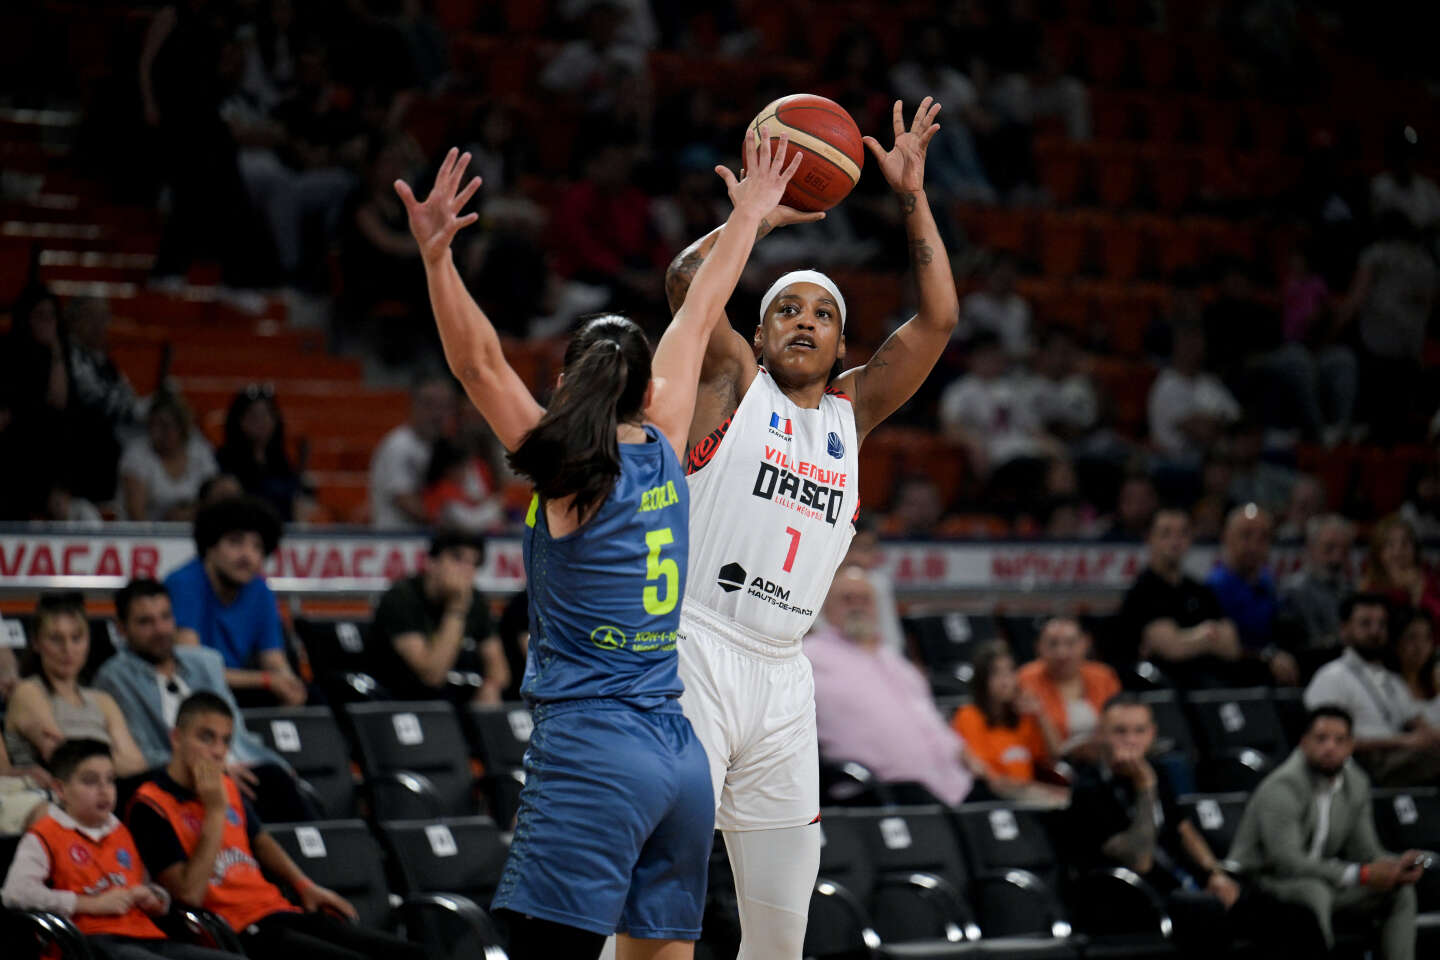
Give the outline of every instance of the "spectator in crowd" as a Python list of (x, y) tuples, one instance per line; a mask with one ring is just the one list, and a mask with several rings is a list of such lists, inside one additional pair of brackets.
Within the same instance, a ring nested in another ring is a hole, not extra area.
[(308, 696), (305, 686), (291, 669), (286, 657), (284, 633), (275, 598), (263, 579), (263, 562), (278, 546), (281, 530), (278, 518), (266, 502), (247, 497), (213, 502), (198, 512), (193, 530), (197, 556), (165, 578), (182, 644), (199, 644), (217, 651), (225, 663), (225, 682), (243, 705), (303, 704)]
[(459, 405), (459, 427), (454, 441), (441, 439), (435, 443), (426, 474), (423, 497), (428, 522), (432, 529), (459, 529), (476, 534), (500, 532), (505, 522), (504, 504), (496, 477), (499, 470), (504, 469), (497, 455), (498, 442), (473, 404), (463, 403)]
[(1121, 484), (1114, 515), (1104, 536), (1105, 541), (1118, 542), (1131, 542), (1145, 539), (1151, 531), (1156, 514), (1160, 507), (1158, 495), (1154, 483), (1148, 475), (1139, 472), (1127, 475)]
[(1391, 210), (1377, 218), (1377, 240), (1361, 252), (1350, 291), (1342, 308), (1354, 324), (1359, 347), (1361, 420), (1369, 426), (1371, 439), (1388, 442), (1403, 440), (1413, 431), (1425, 333), (1440, 290), (1440, 268), (1419, 240), (1405, 215)]
[(1157, 774), (1148, 757), (1157, 733), (1150, 706), (1132, 694), (1117, 694), (1102, 706), (1098, 758), (1075, 768), (1066, 828), (1073, 865), (1082, 871), (1120, 867), (1134, 871), (1167, 900), (1168, 911), (1175, 923), (1175, 935), (1184, 956), (1210, 957), (1227, 945), (1229, 926), (1224, 913), (1235, 907), (1240, 898), (1240, 886), (1220, 866), (1220, 855), (1210, 849), (1201, 832), (1178, 810), (1171, 786)]
[(1324, 513), (1327, 505), (1327, 493), (1319, 479), (1312, 474), (1299, 474), (1291, 485), (1289, 498), (1276, 532), (1277, 540), (1295, 540), (1305, 537), (1310, 521)]
[(1258, 421), (1243, 420), (1231, 427), (1227, 437), (1230, 470), (1229, 499), (1238, 504), (1254, 503), (1272, 516), (1286, 509), (1299, 476), (1294, 470), (1262, 459), (1266, 431)]
[(367, 639), (374, 673), (397, 699), (450, 699), (458, 702), (499, 703), (511, 680), (506, 655), (491, 623), (486, 603), (474, 584), (484, 553), (484, 539), (477, 534), (442, 529), (432, 536), (426, 563), (422, 572), (394, 583), (379, 600)]
[(1362, 570), (1361, 585), (1363, 590), (1384, 594), (1392, 605), (1413, 607), (1426, 610), (1433, 617), (1440, 618), (1440, 578), (1422, 563), (1417, 539), (1410, 525), (1400, 515), (1390, 515), (1378, 521), (1372, 529), (1369, 546)]
[(1297, 250), (1291, 257), (1287, 273), (1282, 284), (1282, 333), (1286, 344), (1279, 349), (1289, 364), (1302, 372), (1301, 388), (1294, 400), (1300, 407), (1302, 426), (1328, 446), (1337, 444), (1349, 431), (1355, 407), (1358, 374), (1355, 353), (1346, 345), (1337, 341), (1340, 331), (1340, 314), (1334, 308), (1328, 286), (1318, 272), (1312, 270), (1305, 252)]
[(392, 530), (424, 525), (428, 519), (423, 498), (423, 486), (433, 446), (436, 441), (450, 432), (455, 421), (457, 400), (453, 381), (445, 377), (432, 377), (418, 381), (412, 389), (409, 421), (388, 432), (376, 449), (370, 465), (369, 491), (372, 525), (381, 530)]
[(1349, 572), (1350, 554), (1354, 540), (1354, 525), (1338, 514), (1329, 514), (1312, 518), (1307, 525), (1303, 568), (1286, 579), (1281, 588), (1282, 605), (1287, 614), (1297, 620), (1305, 637), (1300, 647), (1303, 671), (1307, 675), (1340, 652), (1340, 606), (1343, 598), (1351, 592), (1352, 582)]
[(1232, 470), (1227, 456), (1218, 449), (1206, 456), (1201, 467), (1200, 476), (1200, 496), (1191, 506), (1192, 535), (1195, 539), (1203, 541), (1218, 541), (1221, 537), (1226, 518), (1232, 506), (1229, 492), (1232, 478)]
[(116, 805), (116, 768), (108, 745), (96, 740), (69, 740), (56, 749), (52, 762), (56, 775), (56, 801), (20, 840), (8, 870), (0, 896), (9, 909), (43, 911), (68, 918), (85, 937), (87, 945), (103, 960), (236, 960), (234, 954), (171, 941), (151, 918), (168, 911), (170, 894), (150, 881), (135, 849), (134, 838), (113, 812)]
[(69, 339), (70, 409), (76, 445), (83, 460), (70, 479), (72, 493), (88, 501), (107, 502), (114, 497), (118, 482), (117, 471), (121, 437), (139, 433), (145, 404), (139, 400), (129, 382), (110, 357), (106, 334), (111, 317), (107, 300), (91, 297), (75, 297), (67, 304), (66, 317)]
[(28, 824), (43, 813), (53, 786), (53, 778), (43, 766), (36, 764), (22, 767), (12, 764), (4, 745), (4, 738), (0, 736), (0, 834), (11, 835), (24, 832)]
[(220, 470), (237, 478), (245, 492), (268, 502), (282, 520), (287, 522), (297, 519), (297, 506), (302, 516), (306, 492), (300, 469), (292, 465), (287, 449), (284, 423), (271, 386), (252, 384), (233, 397), (226, 416), (224, 440), (216, 458)]
[(1311, 709), (1327, 705), (1341, 706), (1350, 715), (1355, 757), (1379, 786), (1433, 785), (1440, 780), (1440, 728), (1430, 726), (1402, 676), (1389, 669), (1388, 603), (1380, 594), (1358, 593), (1346, 598), (1341, 607), (1341, 636), (1347, 648), (1342, 655), (1319, 669), (1304, 692), (1304, 703)]
[(915, 539), (929, 539), (935, 537), (944, 516), (946, 504), (934, 479), (923, 474), (913, 474), (900, 479), (896, 486), (891, 511), (887, 519), (886, 533), (892, 536)]
[[(236, 932), (247, 955), (273, 957), (277, 960), (348, 960), (398, 957), (419, 960), (425, 956), (421, 946), (354, 925), (356, 909), (333, 891), (311, 881), (272, 837), (223, 767), (235, 720), (230, 706), (216, 695), (197, 691), (180, 704), (172, 737), (174, 751), (167, 766), (139, 789), (126, 817), (142, 860), (152, 876), (181, 903), (214, 911)], [(293, 889), (300, 902), (298, 909), (260, 870)]]
[(526, 669), (529, 645), (529, 612), (527, 591), (523, 589), (511, 596), (504, 607), (497, 624), (497, 631), (506, 659), (511, 683), (503, 693), (502, 700), (512, 702), (522, 699), (520, 690)]
[(541, 71), (538, 78), (540, 85), (548, 91), (573, 99), (584, 112), (603, 115), (619, 111), (625, 95), (645, 73), (647, 51), (627, 29), (633, 13), (628, 5), (611, 0), (588, 3), (579, 13), (583, 35), (565, 44)]
[[(1396, 856), (1386, 852), (1375, 835), (1369, 779), (1357, 765), (1348, 762), (1356, 743), (1349, 712), (1333, 705), (1312, 705), (1304, 735), (1295, 752), (1260, 784), (1248, 802), (1229, 855), (1248, 882), (1282, 902), (1302, 906), (1313, 915), (1322, 939), (1320, 943), (1305, 943), (1308, 957), (1326, 955), (1334, 945), (1333, 914), (1352, 911), (1381, 925), (1381, 956), (1386, 960), (1409, 960), (1415, 956), (1416, 895), (1412, 887), (1422, 873), (1415, 850)], [(1301, 938), (1312, 932), (1308, 923), (1288, 926), (1286, 936)]]
[(7, 752), (14, 767), (24, 768), (46, 763), (58, 746), (68, 739), (94, 739), (112, 747), (120, 776), (132, 777), (146, 770), (145, 761), (130, 732), (124, 715), (110, 694), (82, 685), (79, 679), (90, 652), (90, 628), (80, 594), (46, 594), (37, 603), (32, 649), (37, 666), (33, 674), (18, 684), (8, 702), (4, 726)]
[(913, 664), (881, 644), (874, 591), (863, 569), (845, 566), (837, 573), (822, 611), (827, 627), (808, 636), (803, 647), (813, 669), (816, 703), (816, 721), (821, 755), (829, 759), (853, 761), (868, 767), (881, 782), (916, 782), (945, 804), (958, 804), (971, 794), (976, 780), (968, 767), (962, 740), (945, 723), (936, 710), (926, 680)]
[(976, 332), (987, 331), (998, 337), (1005, 355), (1011, 358), (1027, 358), (1034, 350), (1030, 304), (1015, 289), (1018, 270), (1014, 258), (1006, 252), (992, 253), (983, 287), (967, 295), (962, 302), (961, 321), (953, 337), (966, 340)]
[(913, 36), (903, 45), (907, 56), (891, 69), (889, 86), (905, 101), (918, 103), (926, 96), (933, 96), (953, 113), (931, 144), (927, 165), (937, 196), (962, 202), (994, 204), (1000, 197), (981, 159), (977, 138), (998, 125), (982, 106), (975, 85), (954, 65), (956, 61), (942, 25), (938, 23), (921, 23), (911, 28)]
[(1087, 659), (1091, 642), (1076, 620), (1058, 616), (1044, 624), (1036, 643), (1037, 659), (1023, 666), (1018, 673), (1018, 682), (1022, 691), (1035, 697), (1060, 741), (1059, 756), (1094, 756), (1095, 740), (1102, 706), (1122, 688), (1112, 667)]
[(46, 499), (44, 512), (36, 518), (44, 521), (91, 527), (95, 528), (103, 525), (103, 516), (97, 507), (88, 500), (72, 494), (67, 483), (58, 479), (52, 480)]
[(1184, 561), (1192, 546), (1189, 518), (1183, 510), (1165, 507), (1155, 513), (1147, 539), (1147, 565), (1124, 595), (1117, 620), (1119, 641), (1110, 659), (1120, 667), (1147, 660), (1155, 663), (1181, 688), (1229, 685), (1241, 648), (1234, 624), (1225, 615), (1212, 589), (1184, 572)]
[(424, 161), (418, 145), (407, 135), (377, 136), (370, 144), (362, 184), (352, 197), (352, 205), (340, 229), (343, 287), (342, 306), (353, 325), (375, 339), (374, 349), (380, 360), (392, 368), (430, 362), (438, 348), (438, 335), (433, 334), (433, 323), (416, 321), (430, 316), (419, 250), (408, 231), (403, 207), (392, 186), (397, 179), (408, 178)]
[(1300, 681), (1298, 663), (1293, 655), (1277, 645), (1281, 638), (1275, 626), (1280, 604), (1278, 591), (1268, 567), (1273, 525), (1268, 512), (1250, 503), (1233, 509), (1227, 517), (1222, 535), (1220, 555), (1206, 582), (1217, 598), (1226, 617), (1234, 626), (1247, 660), (1264, 660), (1274, 683), (1293, 686)]
[(1169, 461), (1198, 468), (1203, 457), (1220, 438), (1225, 427), (1241, 417), (1241, 409), (1234, 397), (1219, 378), (1205, 369), (1205, 335), (1202, 327), (1181, 324), (1174, 329), (1171, 364), (1160, 372), (1149, 394), (1148, 413), (1150, 439), (1157, 452)]
[(28, 468), (0, 470), (0, 517), (26, 521), (42, 510), (52, 481), (67, 482), (71, 467), (63, 458), (68, 445), (54, 446), (53, 437), (64, 435), (68, 427), (65, 413), (70, 400), (71, 386), (65, 360), (65, 342), (58, 299), (44, 287), (33, 285), (27, 287), (11, 310), (12, 320), (9, 332), (0, 342), (0, 460), (8, 464), (26, 464)]
[(1426, 462), (1416, 473), (1410, 485), (1407, 498), (1399, 512), (1419, 537), (1427, 539), (1440, 538), (1440, 441), (1440, 412), (1431, 422), (1429, 438), (1431, 445), (1431, 453)]
[(970, 372), (946, 387), (939, 401), (939, 419), (942, 432), (950, 439), (964, 446), (977, 475), (989, 478), (998, 495), (1005, 488), (1022, 490), (1016, 498), (1023, 502), (1032, 498), (1042, 485), (1046, 458), (1065, 455), (1058, 441), (1044, 432), (1032, 392), (1024, 378), (1006, 373), (1007, 359), (997, 335), (987, 330), (976, 334), (970, 343)]
[(1052, 764), (1061, 754), (1062, 741), (1037, 697), (1019, 686), (1013, 657), (1003, 640), (986, 643), (974, 656), (973, 703), (960, 707), (951, 723), (964, 740), (971, 756), (982, 767), (988, 787), (999, 795), (1033, 802), (1066, 804), (1069, 795), (1065, 787), (1037, 782), (1037, 773)]
[[(856, 530), (842, 565), (857, 567), (865, 572), (875, 593), (877, 616), (883, 646), (904, 656), (907, 649), (892, 578), (885, 568), (886, 557), (881, 545), (874, 514), (863, 510), (854, 523)], [(824, 626), (822, 610), (815, 629)]]
[[(18, 659), (10, 646), (0, 645), (0, 707), (8, 701), (20, 679)], [(9, 629), (5, 624), (4, 618), (0, 616), (0, 636), (4, 636), (5, 640), (14, 642), (5, 633)]]
[(1440, 225), (1440, 189), (1435, 182), (1417, 171), (1415, 166), (1420, 158), (1419, 138), (1415, 129), (1407, 125), (1393, 132), (1388, 139), (1388, 167), (1373, 178), (1370, 185), (1371, 216), (1378, 220), (1382, 215), (1393, 212), (1402, 215), (1414, 229), (1423, 231)]
[(1046, 431), (1072, 446), (1084, 446), (1099, 424), (1100, 403), (1092, 379), (1080, 369), (1080, 355), (1073, 330), (1056, 326), (1046, 332), (1034, 360), (1035, 375), (1031, 381), (1039, 418)]
[(557, 271), (563, 278), (609, 289), (613, 309), (644, 309), (657, 306), (662, 296), (661, 281), (669, 253), (655, 223), (649, 198), (633, 181), (637, 145), (628, 133), (610, 130), (607, 138), (584, 144), (584, 176), (563, 190), (552, 210), (550, 249)]
[(163, 585), (152, 579), (135, 579), (116, 593), (116, 624), (125, 643), (97, 670), (95, 686), (111, 695), (124, 713), (148, 769), (163, 767), (170, 757), (170, 736), (180, 704), (191, 692), (204, 691), (224, 699), (236, 713), (235, 729), (225, 768), (243, 794), (275, 823), (313, 819), (313, 810), (301, 797), (288, 763), (246, 727), (225, 681), (225, 664), (217, 652), (205, 646), (179, 644), (170, 596)]
[(237, 144), (219, 112), (224, 93), (220, 68), (225, 59), (243, 59), (243, 50), (235, 41), (220, 5), (199, 0), (159, 8), (146, 31), (139, 58), (139, 84), (145, 123), (159, 136), (154, 155), (163, 163), (160, 173), (169, 186), (172, 199), (154, 269), (154, 283), (165, 288), (180, 288), (194, 256), (210, 253), (221, 262), (224, 299), (240, 309), (259, 313), (265, 303), (252, 289), (274, 278), (273, 254), (263, 226), (251, 206), (238, 167)]
[(1435, 620), (1427, 611), (1412, 611), (1408, 618), (1403, 620), (1396, 634), (1395, 649), (1395, 661), (1410, 693), (1421, 707), (1422, 716), (1430, 726), (1440, 728), (1440, 660), (1436, 653)]
[(217, 473), (201, 484), (197, 500), (197, 508), (202, 508), (217, 501), (238, 498), (245, 496), (245, 491), (238, 479), (230, 473)]
[(200, 485), (219, 471), (213, 452), (199, 431), (193, 428), (189, 410), (179, 397), (169, 392), (155, 395), (148, 411), (145, 434), (132, 440), (125, 448), (119, 463), (122, 516), (129, 520), (160, 521), (183, 521), (192, 519)]

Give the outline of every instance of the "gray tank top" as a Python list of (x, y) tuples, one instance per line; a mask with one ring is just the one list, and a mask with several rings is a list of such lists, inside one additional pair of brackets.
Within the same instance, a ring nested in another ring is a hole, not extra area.
[[(91, 739), (112, 744), (105, 718), (94, 690), (87, 688), (79, 688), (83, 705), (77, 706), (53, 692), (48, 695), (57, 727), (69, 739)], [(5, 732), (5, 745), (13, 766), (26, 766), (39, 764), (41, 760), (33, 744), (12, 727)]]

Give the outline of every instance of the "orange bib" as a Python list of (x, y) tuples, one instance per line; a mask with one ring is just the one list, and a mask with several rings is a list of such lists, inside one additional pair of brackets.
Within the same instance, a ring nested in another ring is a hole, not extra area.
[[(252, 852), (244, 821), (244, 808), (237, 787), (227, 775), (223, 780), (228, 799), (222, 840), (208, 884), (204, 908), (218, 914), (237, 932), (275, 912), (299, 912), (263, 874)], [(183, 802), (154, 782), (146, 782), (136, 793), (134, 801), (148, 804), (169, 822), (187, 856), (192, 856), (199, 840), (204, 817), (204, 806), (197, 798)]]
[[(29, 829), (45, 846), (50, 862), (49, 882), (52, 889), (90, 896), (102, 894), (111, 889), (136, 886), (145, 882), (144, 869), (129, 831), (122, 823), (97, 843), (79, 830), (69, 828), (47, 815)], [(165, 935), (138, 906), (119, 916), (76, 913), (70, 919), (82, 933), (88, 935), (112, 935), (145, 939), (163, 939)]]

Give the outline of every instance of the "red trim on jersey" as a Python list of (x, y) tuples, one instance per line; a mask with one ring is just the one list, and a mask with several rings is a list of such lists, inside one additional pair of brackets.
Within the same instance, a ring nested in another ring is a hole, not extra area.
[(733, 412), (719, 427), (696, 443), (687, 451), (686, 462), (686, 475), (695, 473), (708, 464), (718, 450), (723, 439), (733, 419)]
[(818, 824), (822, 822), (822, 813), (817, 813), (816, 817), (811, 821), (810, 820), (809, 825)]
[(826, 395), (837, 397), (848, 402), (853, 402), (847, 394), (837, 388), (828, 385), (824, 391)]

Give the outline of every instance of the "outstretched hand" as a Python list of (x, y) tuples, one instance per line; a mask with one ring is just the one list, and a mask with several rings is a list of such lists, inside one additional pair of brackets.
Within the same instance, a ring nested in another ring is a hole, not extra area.
[(782, 133), (777, 147), (772, 150), (768, 128), (762, 125), (758, 136), (746, 136), (744, 148), (743, 179), (737, 179), (732, 171), (724, 165), (718, 165), (715, 170), (725, 183), (736, 213), (753, 216), (757, 221), (776, 210), (790, 180), (799, 168), (803, 157), (797, 149), (787, 166), (788, 133)]
[(394, 188), (405, 206), (410, 228), (418, 244), (422, 257), (427, 264), (439, 261), (448, 251), (455, 234), (478, 219), (478, 213), (472, 212), (463, 216), (458, 215), (482, 184), (481, 177), (475, 176), (461, 190), (460, 182), (472, 156), (467, 152), (461, 156), (453, 146), (445, 157), (429, 195), (423, 203), (417, 200), (409, 184), (402, 180), (395, 180)]
[(874, 137), (864, 136), (862, 140), (873, 155), (890, 187), (898, 193), (912, 193), (923, 189), (925, 159), (928, 146), (941, 127), (935, 121), (941, 105), (928, 95), (918, 107), (908, 131), (904, 125), (902, 100), (895, 101), (892, 113), (895, 146), (887, 152)]

